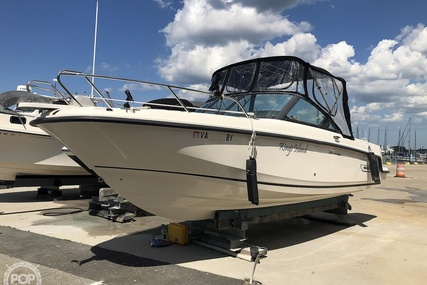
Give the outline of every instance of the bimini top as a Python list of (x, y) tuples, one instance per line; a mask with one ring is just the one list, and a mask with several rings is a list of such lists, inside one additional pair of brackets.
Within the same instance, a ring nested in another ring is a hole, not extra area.
[[(277, 96), (285, 94), (292, 95), (295, 99), (304, 101), (314, 107), (318, 113), (322, 113), (322, 118), (328, 120), (330, 125), (333, 125), (333, 129), (339, 132), (345, 137), (350, 139), (354, 139), (352, 132), (348, 102), (348, 95), (346, 89), (346, 83), (344, 79), (334, 76), (326, 70), (312, 65), (296, 57), (286, 56), (281, 56), (277, 57), (268, 57), (249, 60), (233, 64), (222, 68), (214, 72), (212, 78), (212, 84), (209, 90), (216, 95), (222, 95), (236, 97), (243, 97), (267, 94)], [(280, 110), (283, 115), (285, 109), (289, 109), (287, 113), (293, 108), (284, 107)], [(249, 107), (246, 111), (251, 112), (256, 112)], [(286, 105), (292, 104), (295, 105), (295, 102)]]
[(51, 103), (52, 99), (48, 97), (31, 93), (30, 92), (22, 91), (7, 91), (0, 94), (0, 105), (5, 109), (6, 109), (17, 104), (21, 102), (28, 102), (47, 103)]

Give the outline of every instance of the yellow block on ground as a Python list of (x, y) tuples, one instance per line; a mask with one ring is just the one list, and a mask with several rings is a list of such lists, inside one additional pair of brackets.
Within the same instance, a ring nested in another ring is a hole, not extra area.
[(189, 239), (189, 230), (188, 226), (177, 223), (170, 223), (168, 226), (168, 240), (179, 244), (184, 245), (188, 243)]

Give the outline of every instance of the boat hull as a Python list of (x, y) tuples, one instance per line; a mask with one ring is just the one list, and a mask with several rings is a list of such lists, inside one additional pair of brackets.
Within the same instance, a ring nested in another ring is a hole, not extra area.
[(113, 170), (98, 171), (109, 178), (108, 183), (128, 200), (146, 211), (161, 216), (177, 220), (198, 220), (213, 219), (216, 211), (225, 210), (234, 210), (276, 206), (306, 202), (341, 196), (365, 189), (361, 187), (351, 187), (327, 193), (313, 193), (310, 188), (299, 188), (297, 192), (293, 186), (272, 187), (259, 186), (259, 196), (260, 202), (258, 206), (250, 203), (247, 196), (246, 183), (205, 177), (194, 178), (180, 174), (143, 172), (134, 170), (118, 173)]
[[(160, 110), (118, 110), (110, 111), (100, 108), (90, 108), (86, 110), (65, 111), (36, 120), (36, 124), (60, 140), (89, 167), (105, 180), (107, 184), (131, 202), (145, 210), (154, 214), (179, 220), (200, 220), (213, 218), (215, 211), (275, 206), (317, 200), (344, 195), (365, 189), (376, 183), (372, 179), (368, 164), (368, 142), (344, 139), (333, 132), (283, 121), (266, 119), (254, 119)], [(246, 160), (252, 155), (256, 158), (259, 196), (259, 206), (248, 201), (246, 178)], [(254, 147), (249, 146), (250, 139), (256, 137)], [(370, 145), (372, 151), (379, 151), (376, 146)], [(86, 141), (93, 141), (98, 143), (88, 145)], [(77, 134), (86, 140), (76, 139)]]
[(10, 119), (11, 115), (0, 113), (0, 147), (1, 151), (0, 168), (0, 181), (4, 181), (11, 182), (15, 181), (17, 176), (24, 175), (39, 176), (37, 175), (62, 176), (82, 176), (90, 174), (82, 168), (62, 152), (63, 145), (40, 129), (30, 126), (27, 122), (25, 125), (19, 124), (12, 124)]

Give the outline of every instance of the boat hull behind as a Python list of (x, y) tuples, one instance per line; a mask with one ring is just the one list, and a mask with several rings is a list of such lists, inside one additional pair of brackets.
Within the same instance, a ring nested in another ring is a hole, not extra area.
[(22, 175), (27, 175), (36, 176), (40, 175), (59, 176), (83, 176), (90, 174), (62, 152), (63, 145), (40, 129), (30, 126), (27, 122), (25, 125), (21, 124), (11, 124), (11, 114), (0, 113), (0, 119), (1, 126), (0, 131), (0, 148), (1, 152), (0, 167), (0, 181), (11, 182), (15, 181), (16, 177)]

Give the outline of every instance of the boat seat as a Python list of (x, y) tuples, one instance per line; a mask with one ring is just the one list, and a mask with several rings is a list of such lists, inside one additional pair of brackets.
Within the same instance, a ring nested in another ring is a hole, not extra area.
[[(184, 111), (184, 110), (176, 98), (160, 98), (162, 99), (157, 99), (150, 101), (143, 105), (143, 107), (149, 107), (152, 109), (156, 109), (175, 110)], [(181, 101), (186, 107), (190, 107), (189, 111), (194, 111), (194, 105), (189, 101), (185, 99), (181, 99)]]

